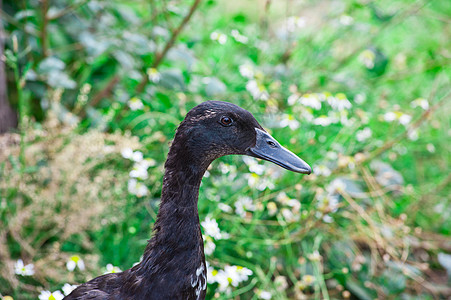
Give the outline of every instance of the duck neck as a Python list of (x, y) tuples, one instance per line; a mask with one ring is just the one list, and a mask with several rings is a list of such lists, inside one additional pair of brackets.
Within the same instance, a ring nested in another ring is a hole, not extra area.
[(154, 234), (148, 245), (144, 254), (143, 260), (148, 267), (157, 264), (164, 265), (167, 273), (176, 272), (179, 274), (180, 270), (185, 270), (191, 272), (200, 266), (205, 264), (204, 260), (203, 243), (199, 220), (197, 204), (200, 184), (203, 176), (209, 163), (199, 163), (199, 157), (190, 156), (185, 146), (181, 152), (180, 144), (175, 141), (170, 150), (168, 156), (165, 166), (165, 171), (160, 206), (156, 222), (154, 226)]

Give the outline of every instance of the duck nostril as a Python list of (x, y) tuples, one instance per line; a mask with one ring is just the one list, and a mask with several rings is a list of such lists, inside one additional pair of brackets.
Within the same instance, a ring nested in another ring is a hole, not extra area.
[(276, 143), (270, 140), (268, 140), (266, 141), (268, 145), (274, 148), (277, 146)]

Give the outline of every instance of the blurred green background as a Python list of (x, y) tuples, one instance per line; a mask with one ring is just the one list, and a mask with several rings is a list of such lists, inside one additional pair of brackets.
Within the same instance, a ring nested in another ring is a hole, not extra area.
[[(215, 0), (175, 1), (3, 0), (1, 13), (0, 114), (0, 139), (0, 296), (4, 299), (59, 299), (72, 287), (104, 273), (127, 269), (141, 258), (158, 210), (164, 162), (176, 128), (188, 110), (205, 100), (225, 100), (247, 108), (274, 137), (313, 166), (314, 172), (310, 177), (291, 173), (269, 163), (241, 157), (223, 157), (213, 163), (201, 185), (199, 207), (209, 268), (208, 299), (446, 299), (451, 298), (451, 210), (450, 185), (451, 141), (451, 2), (446, 0), (416, 1), (326, 0), (322, 1), (268, 0), (219, 1)], [(235, 280), (240, 269), (248, 275)]]

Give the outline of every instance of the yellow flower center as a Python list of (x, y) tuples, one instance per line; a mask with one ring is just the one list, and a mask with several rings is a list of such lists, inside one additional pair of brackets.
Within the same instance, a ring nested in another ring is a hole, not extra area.
[(344, 100), (347, 99), (346, 95), (343, 93), (338, 93), (337, 95), (336, 93), (336, 98), (340, 100)]
[(80, 259), (80, 257), (76, 255), (75, 255), (70, 258), (70, 259), (76, 263), (78, 263), (78, 262)]

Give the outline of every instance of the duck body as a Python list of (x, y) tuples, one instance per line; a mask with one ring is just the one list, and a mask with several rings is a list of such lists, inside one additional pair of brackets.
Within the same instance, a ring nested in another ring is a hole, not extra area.
[(255, 156), (276, 163), (292, 171), (309, 174), (312, 170), (305, 162), (281, 146), (265, 131), (248, 111), (230, 103), (218, 101), (207, 101), (190, 110), (177, 130), (166, 161), (161, 200), (157, 219), (153, 229), (153, 235), (146, 248), (141, 262), (132, 268), (120, 273), (105, 274), (79, 286), (64, 299), (70, 300), (99, 299), (181, 299), (196, 300), (205, 299), (207, 284), (207, 271), (197, 206), (200, 183), (205, 172), (212, 161), (221, 156), (235, 154)]

